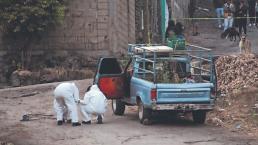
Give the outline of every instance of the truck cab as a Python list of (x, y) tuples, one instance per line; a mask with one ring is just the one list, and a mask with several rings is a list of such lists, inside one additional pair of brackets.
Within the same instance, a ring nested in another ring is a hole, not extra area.
[(151, 118), (153, 112), (158, 111), (190, 112), (193, 114), (193, 120), (197, 123), (205, 123), (206, 113), (214, 108), (214, 101), (216, 94), (217, 83), (216, 80), (216, 73), (211, 53), (209, 49), (192, 45), (188, 45), (186, 50), (175, 50), (172, 48), (165, 46), (158, 45), (148, 46), (140, 44), (142, 45), (129, 45), (128, 50), (128, 55), (131, 57), (124, 69), (120, 66), (119, 61), (115, 58), (101, 58), (98, 64), (98, 68), (93, 82), (98, 85), (101, 91), (105, 94), (108, 99), (112, 99), (112, 109), (115, 115), (123, 115), (125, 110), (125, 105), (138, 106), (138, 116), (141, 123)]

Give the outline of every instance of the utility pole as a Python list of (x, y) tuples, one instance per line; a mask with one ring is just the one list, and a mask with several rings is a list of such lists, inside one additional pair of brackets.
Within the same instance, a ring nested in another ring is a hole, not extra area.
[(150, 32), (150, 13), (149, 4), (149, 0), (147, 0), (146, 3), (146, 15), (147, 19), (146, 17), (147, 21), (147, 25), (146, 23), (147, 27), (147, 44), (150, 44), (151, 43)]
[(161, 0), (161, 17), (162, 15), (161, 20), (161, 25), (162, 39), (162, 43), (165, 43), (165, 35), (166, 31), (165, 24), (166, 26), (165, 22), (166, 20), (165, 15), (166, 11), (165, 13), (166, 9), (165, 11), (166, 7), (165, 9), (166, 5), (166, 0)]

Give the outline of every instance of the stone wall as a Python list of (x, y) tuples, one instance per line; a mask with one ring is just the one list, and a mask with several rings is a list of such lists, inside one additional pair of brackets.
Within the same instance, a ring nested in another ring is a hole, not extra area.
[[(134, 0), (74, 0), (69, 2), (69, 4), (63, 25), (61, 25), (52, 30), (45, 36), (39, 44), (33, 45), (33, 58), (35, 58), (34, 64), (39, 65), (40, 61), (49, 58), (63, 57), (64, 58), (78, 56), (84, 61), (85, 65), (91, 61), (96, 62), (97, 59), (102, 56), (120, 56), (121, 54), (126, 52), (128, 43), (135, 43), (135, 5)], [(8, 44), (3, 45), (1, 40), (0, 42), (0, 83), (5, 81), (2, 76), (4, 76), (6, 72), (5, 66), (11, 65), (10, 61), (5, 63), (4, 59), (10, 56), (11, 51), (6, 56), (7, 52)]]

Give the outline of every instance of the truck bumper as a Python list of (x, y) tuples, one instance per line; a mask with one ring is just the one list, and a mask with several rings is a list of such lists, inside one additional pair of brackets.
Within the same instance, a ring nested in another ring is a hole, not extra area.
[(154, 105), (153, 103), (152, 108), (152, 110), (168, 110), (183, 111), (189, 111), (202, 110), (206, 110), (208, 111), (213, 109), (214, 108), (214, 104), (156, 104)]

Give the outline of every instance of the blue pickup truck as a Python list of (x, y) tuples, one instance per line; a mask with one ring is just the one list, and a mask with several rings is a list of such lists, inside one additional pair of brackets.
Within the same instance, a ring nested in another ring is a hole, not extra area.
[(138, 115), (140, 122), (144, 124), (145, 120), (149, 120), (152, 116), (153, 112), (164, 111), (170, 111), (188, 113), (192, 113), (194, 122), (202, 124), (205, 122), (207, 112), (213, 109), (214, 105), (214, 100), (216, 96), (216, 90), (217, 86), (216, 79), (216, 73), (213, 60), (213, 57), (210, 49), (205, 48), (192, 45), (188, 45), (186, 50), (175, 50), (167, 46), (153, 45), (152, 46), (131, 44), (128, 49), (128, 53), (130, 60), (123, 70), (119, 62), (116, 58), (101, 58), (99, 61), (97, 70), (94, 79), (94, 84), (98, 84), (101, 91), (105, 94), (108, 99), (112, 99), (112, 109), (115, 115), (123, 115), (125, 111), (125, 106), (138, 106)]

